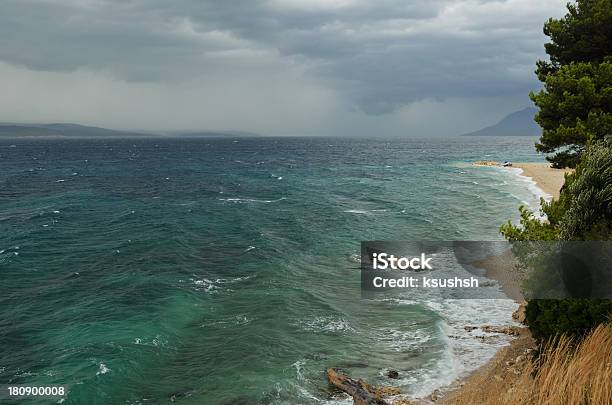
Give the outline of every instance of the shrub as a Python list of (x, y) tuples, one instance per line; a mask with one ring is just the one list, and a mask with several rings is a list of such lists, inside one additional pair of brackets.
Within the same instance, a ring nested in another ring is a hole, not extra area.
[(592, 329), (598, 325), (612, 320), (612, 300), (576, 299), (565, 299), (561, 300), (530, 300), (525, 310), (526, 321), (532, 334), (537, 341), (541, 342), (564, 334), (575, 339), (579, 339), (585, 336)]
[[(575, 174), (566, 176), (566, 182), (559, 199), (547, 203), (542, 201), (542, 212), (548, 216), (548, 221), (541, 221), (525, 208), (520, 208), (521, 217), (520, 226), (516, 226), (508, 222), (499, 229), (509, 241), (574, 240), (610, 240), (612, 236), (612, 141), (609, 139), (591, 144), (584, 154)], [(530, 300), (526, 308), (526, 322), (535, 337), (540, 341), (564, 334), (578, 338), (585, 335), (590, 329), (609, 319), (612, 312), (612, 300), (564, 299), (562, 300)], [(537, 281), (553, 282), (553, 276), (535, 272), (540, 279), (531, 281), (531, 285), (539, 285)]]

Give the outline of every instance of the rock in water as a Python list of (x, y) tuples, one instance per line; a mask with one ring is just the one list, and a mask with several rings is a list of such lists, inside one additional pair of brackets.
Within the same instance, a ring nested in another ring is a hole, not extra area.
[(389, 403), (383, 399), (383, 396), (388, 395), (396, 395), (400, 393), (399, 389), (394, 387), (384, 387), (378, 388), (370, 385), (361, 379), (357, 380), (352, 379), (348, 375), (340, 373), (336, 370), (332, 368), (328, 368), (326, 372), (329, 382), (336, 387), (352, 396), (355, 405), (389, 405)]

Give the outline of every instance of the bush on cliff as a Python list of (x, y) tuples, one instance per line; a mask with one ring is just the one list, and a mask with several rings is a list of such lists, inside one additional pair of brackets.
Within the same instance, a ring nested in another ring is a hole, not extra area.
[(587, 335), (590, 330), (600, 324), (612, 321), (612, 300), (574, 299), (566, 299), (562, 300), (530, 300), (525, 310), (526, 321), (532, 334), (536, 340), (542, 342), (550, 338), (562, 335), (579, 339)]
[[(548, 217), (548, 221), (543, 221), (537, 218), (527, 209), (520, 207), (521, 223), (519, 227), (509, 222), (500, 228), (501, 233), (510, 241), (563, 240), (612, 240), (612, 140), (608, 139), (591, 145), (586, 151), (574, 175), (566, 176), (566, 182), (559, 199), (542, 205), (542, 210)], [(526, 322), (536, 339), (541, 341), (564, 334), (579, 338), (598, 325), (612, 319), (612, 300), (564, 299), (562, 300), (530, 300), (526, 308)]]
[[(542, 211), (547, 217), (547, 221), (541, 221), (525, 208), (520, 206), (520, 227), (508, 222), (499, 229), (509, 241), (560, 240), (612, 240), (612, 118), (612, 16), (612, 0), (578, 0), (567, 5), (568, 13), (561, 19), (550, 19), (544, 26), (544, 33), (552, 41), (544, 45), (549, 61), (538, 60), (536, 73), (545, 86), (541, 91), (529, 95), (539, 108), (535, 119), (544, 131), (536, 147), (537, 151), (554, 154), (546, 158), (556, 167), (577, 167), (575, 174), (567, 176), (559, 199), (547, 203), (542, 200)], [(574, 336), (581, 336), (596, 325), (609, 319), (612, 312), (612, 300), (565, 299), (561, 300), (529, 300), (526, 310), (527, 323), (535, 337), (541, 340), (567, 333)], [(542, 281), (548, 275), (539, 273)]]

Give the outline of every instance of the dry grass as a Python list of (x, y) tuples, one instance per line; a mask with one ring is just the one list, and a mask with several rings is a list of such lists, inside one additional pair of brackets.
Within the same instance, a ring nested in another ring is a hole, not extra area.
[(521, 382), (525, 383), (527, 389), (522, 390), (522, 397), (519, 402), (542, 405), (563, 404), (612, 404), (612, 325), (601, 325), (589, 334), (587, 338), (576, 345), (569, 339), (563, 337), (554, 344), (550, 344), (546, 346), (537, 364), (529, 364), (526, 371), (531, 372), (537, 368), (535, 378), (523, 377)]
[[(449, 394), (442, 402), (453, 404), (530, 404), (534, 405), (585, 404), (591, 405), (612, 404), (612, 325), (601, 325), (590, 333), (585, 339), (577, 343), (563, 337), (545, 347), (539, 360), (535, 363), (527, 360), (508, 365), (508, 359), (516, 355), (518, 349), (524, 350), (524, 346), (512, 350), (511, 348), (488, 369), (469, 378), (463, 387)], [(515, 343), (520, 344), (520, 339)]]

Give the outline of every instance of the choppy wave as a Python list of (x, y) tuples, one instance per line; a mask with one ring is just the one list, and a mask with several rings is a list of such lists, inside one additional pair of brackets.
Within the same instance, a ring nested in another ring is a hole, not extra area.
[(353, 209), (349, 209), (347, 210), (343, 210), (344, 213), (361, 214), (366, 215), (373, 214), (381, 212), (386, 212), (389, 210), (385, 209), (373, 209), (369, 210)]
[(287, 199), (285, 197), (281, 197), (281, 198), (271, 200), (267, 200), (248, 198), (220, 198), (217, 200), (222, 201), (234, 203), (264, 203), (266, 204), (278, 202), (282, 201)]
[[(158, 404), (189, 396), (196, 403), (210, 398), (238, 402), (292, 404), (351, 403), (346, 397), (330, 397), (322, 370), (337, 365), (375, 384), (397, 384), (411, 397), (430, 390), (480, 365), (507, 339), (501, 335), (485, 342), (462, 328), (469, 323), (506, 323), (511, 310), (501, 304), (437, 303), (410, 298), (395, 302), (369, 302), (361, 297), (359, 286), (359, 241), (364, 240), (463, 240), (498, 237), (498, 224), (516, 218), (519, 201), (538, 204), (538, 197), (525, 180), (511, 171), (477, 170), (456, 161), (474, 161), (486, 155), (520, 161), (535, 159), (532, 140), (445, 139), (388, 141), (345, 139), (241, 139), (237, 145), (231, 139), (79, 140), (21, 140), (0, 159), (0, 272), (11, 283), (0, 283), (0, 323), (10, 324), (15, 337), (25, 336), (41, 344), (27, 346), (23, 339), (9, 339), (4, 351), (2, 376), (23, 383), (41, 383), (46, 372), (73, 388), (67, 402), (88, 404), (94, 391), (113, 403), (141, 397)], [(389, 380), (384, 373), (391, 368), (400, 369), (400, 380)], [(157, 381), (181, 381), (176, 386)]]
[(111, 371), (111, 369), (107, 367), (104, 363), (100, 363), (99, 366), (99, 371), (95, 373), (97, 374), (95, 375), (102, 375), (106, 374)]
[(311, 332), (328, 332), (332, 333), (337, 332), (345, 332), (356, 333), (356, 331), (347, 320), (340, 317), (330, 316), (322, 316), (300, 321), (298, 324), (304, 331)]

